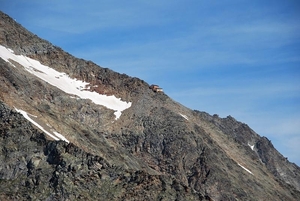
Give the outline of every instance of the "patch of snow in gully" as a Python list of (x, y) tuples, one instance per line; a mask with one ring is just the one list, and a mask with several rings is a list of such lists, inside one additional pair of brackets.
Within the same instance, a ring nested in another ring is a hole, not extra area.
[(240, 164), (239, 163), (237, 164), (249, 173), (253, 175), (253, 173), (249, 170)]
[(189, 120), (187, 116), (183, 114), (179, 113), (181, 116), (187, 120)]
[(114, 95), (110, 96), (100, 94), (96, 92), (87, 91), (87, 87), (90, 83), (85, 82), (80, 80), (70, 78), (66, 73), (62, 73), (42, 64), (38, 61), (22, 55), (15, 55), (12, 50), (0, 45), (0, 56), (6, 61), (10, 63), (9, 59), (13, 60), (17, 62), (23, 66), (29, 72), (43, 80), (56, 87), (69, 94), (75, 95), (83, 99), (89, 99), (96, 104), (104, 106), (115, 111), (115, 115), (117, 120), (121, 115), (123, 110), (127, 109), (127, 108), (131, 107), (131, 102), (121, 101), (121, 98), (116, 98)]
[[(15, 108), (16, 111), (20, 113), (28, 120), (37, 127), (45, 133), (52, 138), (56, 140), (61, 140), (65, 141), (69, 143), (69, 142), (63, 135), (58, 133), (54, 131), (54, 135), (53, 135), (49, 132), (45, 130), (42, 126), (29, 117), (29, 115), (24, 111), (20, 109)], [(57, 136), (54, 136), (55, 135)]]
[(254, 150), (254, 146), (256, 145), (252, 144), (254, 145), (250, 145), (248, 142), (248, 146), (253, 150)]

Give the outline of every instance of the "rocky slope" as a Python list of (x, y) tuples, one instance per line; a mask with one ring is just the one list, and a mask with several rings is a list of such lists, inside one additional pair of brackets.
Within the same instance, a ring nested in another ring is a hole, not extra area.
[[(223, 118), (203, 112), (191, 110), (169, 98), (166, 94), (153, 92), (143, 80), (114, 72), (106, 68), (102, 68), (91, 62), (76, 58), (59, 48), (29, 32), (5, 14), (0, 12), (0, 44), (3, 48), (0, 60), (0, 125), (1, 160), (0, 169), (0, 200), (159, 200), (300, 200), (300, 168), (286, 159), (276, 150), (268, 139), (259, 136), (245, 124), (237, 121), (232, 117)], [(75, 96), (38, 77), (26, 67), (16, 55), (20, 55), (28, 61), (36, 60), (50, 68), (66, 74), (72, 79), (81, 80), (90, 84), (84, 91), (109, 96), (114, 96), (127, 103), (131, 103), (130, 107), (122, 111), (121, 116), (116, 118), (114, 110), (93, 101)], [(48, 133), (55, 131), (62, 134), (69, 142), (56, 141)], [(4, 54), (8, 49), (13, 55), (8, 60)], [(33, 122), (27, 121), (29, 116)], [(37, 124), (44, 128), (43, 131)]]

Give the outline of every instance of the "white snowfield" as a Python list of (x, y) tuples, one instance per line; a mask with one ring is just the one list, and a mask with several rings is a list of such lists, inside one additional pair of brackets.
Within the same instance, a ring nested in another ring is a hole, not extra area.
[(104, 106), (115, 111), (116, 121), (121, 115), (123, 110), (127, 109), (127, 108), (131, 107), (131, 102), (126, 102), (121, 100), (121, 98), (116, 98), (114, 95), (112, 96), (103, 95), (96, 92), (87, 91), (89, 83), (79, 80), (70, 78), (66, 73), (59, 72), (49, 67), (42, 64), (38, 61), (22, 55), (15, 55), (13, 51), (5, 47), (0, 45), (0, 57), (14, 66), (9, 60), (13, 60), (17, 62), (23, 66), (27, 71), (43, 80), (65, 92), (69, 94), (75, 95), (83, 99), (89, 99), (96, 104)]
[[(31, 118), (29, 117), (28, 113), (20, 109), (15, 108), (16, 111), (20, 113), (28, 120), (37, 127), (49, 136), (55, 140), (61, 140), (65, 141), (69, 143), (69, 141), (61, 134), (55, 131), (51, 132), (54, 134), (52, 134), (45, 129), (39, 124)], [(32, 114), (31, 116), (33, 116)], [(36, 117), (35, 115), (34, 117)]]

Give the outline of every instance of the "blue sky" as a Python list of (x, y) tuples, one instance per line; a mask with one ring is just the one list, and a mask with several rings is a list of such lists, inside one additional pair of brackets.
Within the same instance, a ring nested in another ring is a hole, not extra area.
[(0, 0), (0, 9), (32, 32), (80, 58), (93, 61), (103, 67), (107, 67), (118, 72), (141, 78), (150, 84), (159, 84), (170, 97), (188, 107), (224, 117), (230, 115), (238, 120), (247, 124), (260, 135), (268, 137), (279, 151), (292, 162), (300, 165), (300, 13), (300, 2), (296, 0), (263, 0), (253, 0), (249, 1), (239, 0), (208, 1), (200, 0), (162, 0), (106, 1), (96, 0), (76, 1), (66, 0), (62, 1), (56, 0), (47, 1), (33, 0)]

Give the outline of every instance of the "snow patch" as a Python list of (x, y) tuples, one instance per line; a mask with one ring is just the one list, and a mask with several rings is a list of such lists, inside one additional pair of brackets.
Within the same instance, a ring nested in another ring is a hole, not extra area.
[(12, 53), (14, 53), (14, 51), (12, 49), (8, 48), (6, 49)]
[(59, 138), (64, 141), (68, 142), (69, 144), (69, 141), (61, 134), (55, 131), (52, 132)]
[(187, 120), (189, 120), (187, 116), (183, 114), (179, 113), (181, 116)]
[[(39, 124), (29, 117), (28, 113), (20, 109), (15, 108), (15, 110), (23, 115), (24, 117), (25, 118), (41, 130), (45, 133), (52, 138), (56, 140), (61, 140), (65, 141), (69, 143), (69, 142), (62, 134), (55, 132), (57, 131), (52, 132), (54, 133), (52, 134), (45, 129)], [(38, 116), (30, 115), (36, 117)]]
[(254, 146), (256, 145), (252, 144), (254, 145), (250, 145), (248, 142), (248, 146), (253, 150), (254, 150)]
[(75, 95), (83, 99), (89, 99), (96, 104), (104, 106), (114, 111), (116, 121), (121, 115), (123, 110), (127, 109), (127, 108), (131, 107), (131, 102), (126, 102), (121, 100), (121, 98), (116, 98), (114, 95), (110, 96), (100, 94), (94, 91), (88, 91), (90, 84), (86, 82), (79, 80), (71, 78), (65, 73), (59, 72), (49, 67), (42, 64), (38, 61), (22, 55), (15, 55), (12, 50), (0, 45), (0, 57), (11, 64), (10, 59), (15, 61), (22, 65), (27, 71), (43, 80), (65, 92), (72, 95)]
[(240, 164), (239, 163), (237, 164), (249, 173), (253, 175), (253, 173), (249, 170)]

